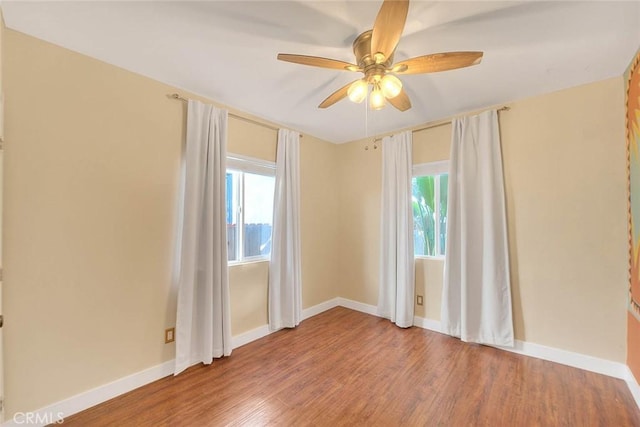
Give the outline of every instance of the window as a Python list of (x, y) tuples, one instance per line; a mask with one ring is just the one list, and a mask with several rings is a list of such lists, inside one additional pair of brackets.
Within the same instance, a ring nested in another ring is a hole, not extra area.
[(419, 164), (413, 167), (412, 190), (412, 200), (414, 223), (414, 255), (436, 257), (445, 255), (446, 245), (447, 201), (448, 193), (448, 161)]
[(271, 236), (275, 179), (275, 164), (234, 155), (227, 158), (226, 188), (226, 198), (227, 208), (226, 215), (227, 229), (228, 261), (235, 262), (268, 259), (271, 248)]

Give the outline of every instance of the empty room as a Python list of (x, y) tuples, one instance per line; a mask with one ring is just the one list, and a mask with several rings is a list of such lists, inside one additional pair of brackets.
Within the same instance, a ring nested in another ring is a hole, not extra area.
[(53, 1), (1, 1), (0, 56), (0, 217), (0, 413), (2, 425), (153, 426), (285, 425), (290, 426), (640, 426), (640, 111), (640, 2), (636, 1), (149, 1)]

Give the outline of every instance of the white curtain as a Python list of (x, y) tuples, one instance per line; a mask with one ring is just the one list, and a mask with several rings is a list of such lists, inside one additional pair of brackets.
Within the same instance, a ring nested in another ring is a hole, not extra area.
[(300, 189), (299, 166), (299, 133), (285, 129), (279, 129), (278, 136), (274, 204), (271, 256), (269, 268), (268, 302), (269, 326), (272, 331), (284, 328), (294, 328), (301, 322), (302, 291), (300, 238)]
[(464, 341), (503, 346), (513, 346), (513, 330), (507, 231), (501, 151), (497, 111), (488, 111), (480, 115), (454, 120), (451, 151), (448, 200), (447, 238), (441, 324), (443, 332), (460, 338)]
[(408, 131), (391, 137), (384, 137), (382, 143), (382, 187), (381, 238), (380, 274), (378, 308), (378, 314), (382, 317), (388, 318), (398, 326), (405, 328), (413, 325), (414, 309), (414, 261), (412, 195), (411, 185), (412, 175), (412, 133)]
[(191, 99), (188, 104), (184, 184), (182, 206), (181, 242), (178, 254), (180, 268), (176, 328), (176, 356), (175, 375), (197, 362), (210, 364), (214, 358), (231, 355), (230, 307), (227, 262), (227, 247), (225, 201), (227, 112)]

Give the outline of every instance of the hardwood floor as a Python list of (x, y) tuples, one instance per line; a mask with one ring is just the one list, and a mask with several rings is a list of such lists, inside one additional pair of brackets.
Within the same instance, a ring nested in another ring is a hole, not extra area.
[(234, 350), (231, 357), (214, 361), (213, 365), (193, 367), (177, 377), (167, 377), (66, 419), (64, 426), (217, 426), (226, 425), (341, 426), (615, 426), (640, 426), (640, 413), (624, 381), (585, 371), (484, 346), (465, 344), (454, 338), (418, 328), (399, 329), (386, 320), (342, 308), (336, 308), (304, 321), (296, 330), (284, 330)]

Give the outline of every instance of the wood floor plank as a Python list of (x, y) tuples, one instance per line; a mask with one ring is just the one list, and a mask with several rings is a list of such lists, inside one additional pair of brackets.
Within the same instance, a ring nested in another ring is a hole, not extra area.
[(400, 329), (383, 319), (338, 307), (307, 320), (294, 330), (283, 330), (236, 349), (230, 357), (214, 361), (210, 366), (195, 366), (176, 377), (167, 377), (68, 418), (64, 424), (70, 426), (250, 426), (262, 425), (285, 426), (523, 426), (640, 426), (640, 413), (624, 381), (585, 371), (484, 346), (463, 343), (451, 337), (417, 328)]

